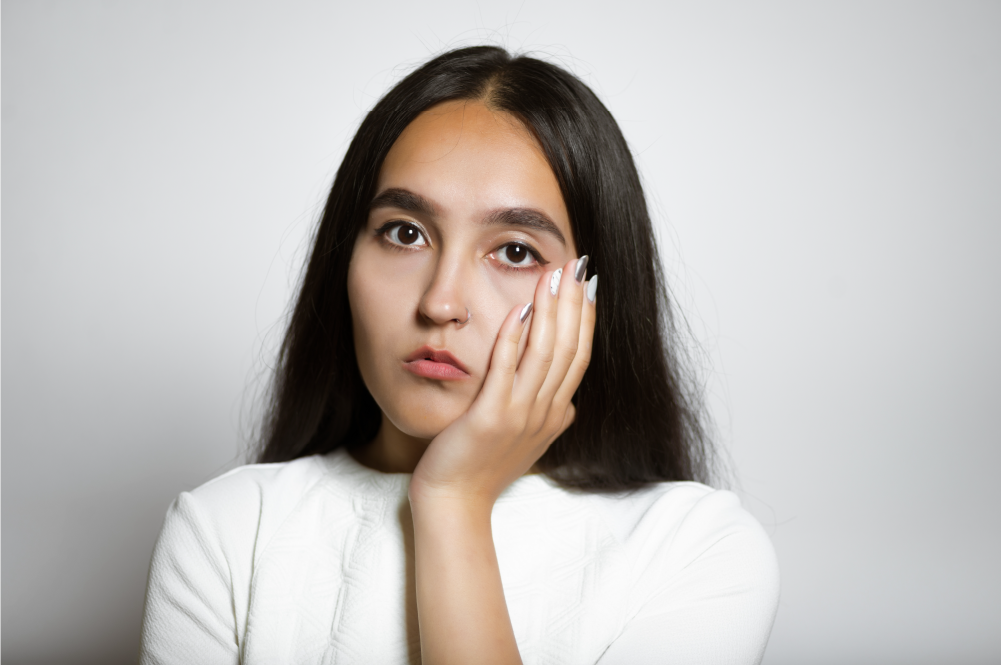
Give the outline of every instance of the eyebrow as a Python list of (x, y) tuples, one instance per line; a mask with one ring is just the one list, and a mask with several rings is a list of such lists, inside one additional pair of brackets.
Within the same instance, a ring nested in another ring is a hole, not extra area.
[[(488, 225), (501, 225), (525, 228), (549, 234), (556, 238), (562, 245), (566, 246), (565, 236), (549, 216), (539, 210), (531, 208), (506, 208), (492, 211), (483, 221)], [(427, 198), (403, 188), (389, 188), (375, 197), (369, 206), (370, 210), (381, 208), (395, 208), (416, 214), (420, 214), (430, 217), (439, 217), (439, 211), (436, 205)]]
[(565, 247), (566, 239), (556, 224), (544, 213), (538, 210), (529, 208), (509, 208), (493, 211), (486, 219), (486, 223), (491, 225), (495, 224), (527, 228), (552, 235)]
[(384, 191), (374, 198), (369, 207), (370, 210), (391, 207), (430, 217), (438, 216), (438, 209), (431, 201), (417, 194), (402, 188), (391, 188)]

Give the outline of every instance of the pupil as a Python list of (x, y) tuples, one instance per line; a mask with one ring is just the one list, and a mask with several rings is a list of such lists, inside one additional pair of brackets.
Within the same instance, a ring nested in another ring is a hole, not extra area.
[(406, 244), (411, 244), (416, 242), (418, 234), (416, 229), (411, 226), (401, 226), (398, 232), (398, 236), (401, 243)]
[(523, 247), (519, 245), (509, 245), (506, 250), (508, 259), (514, 263), (520, 263), (526, 258), (527, 250)]

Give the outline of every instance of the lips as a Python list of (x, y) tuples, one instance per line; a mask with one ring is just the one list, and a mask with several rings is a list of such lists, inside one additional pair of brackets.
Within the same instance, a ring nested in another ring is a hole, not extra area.
[(404, 361), (404, 367), (411, 372), (421, 377), (442, 380), (455, 380), (470, 377), (468, 370), (456, 357), (446, 350), (437, 350), (429, 346), (425, 345), (408, 356)]

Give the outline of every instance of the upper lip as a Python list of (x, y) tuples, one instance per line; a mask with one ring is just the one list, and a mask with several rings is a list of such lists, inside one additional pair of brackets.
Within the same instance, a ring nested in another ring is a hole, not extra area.
[(434, 362), (449, 364), (464, 372), (469, 373), (468, 369), (455, 356), (445, 349), (438, 350), (428, 345), (425, 345), (410, 354), (405, 360), (405, 362), (411, 362), (423, 359), (428, 359)]

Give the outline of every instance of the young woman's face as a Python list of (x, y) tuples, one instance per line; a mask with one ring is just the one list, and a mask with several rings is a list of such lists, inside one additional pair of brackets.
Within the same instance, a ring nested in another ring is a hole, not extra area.
[(431, 439), (468, 409), (481, 387), (500, 325), (512, 308), (532, 301), (540, 275), (558, 269), (577, 256), (568, 216), (557, 181), (533, 135), (512, 116), (491, 110), (478, 101), (445, 102), (424, 112), (406, 128), (391, 149), (381, 169), (367, 224), (357, 237), (347, 278), (357, 358), (362, 377), (385, 416), (403, 433), (423, 439)]

